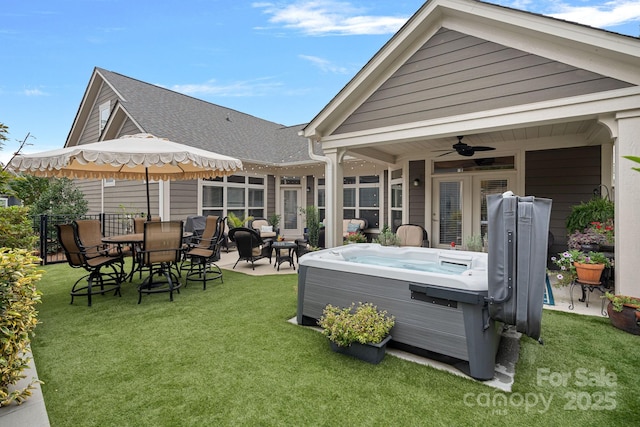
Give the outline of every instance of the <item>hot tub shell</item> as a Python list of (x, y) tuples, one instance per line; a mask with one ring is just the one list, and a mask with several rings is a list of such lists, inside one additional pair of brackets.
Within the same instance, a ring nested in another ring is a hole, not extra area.
[[(302, 325), (315, 325), (327, 304), (338, 306), (348, 306), (353, 302), (370, 302), (394, 315), (397, 320), (392, 331), (393, 343), (403, 345), (409, 350), (434, 352), (468, 362), (470, 376), (484, 380), (494, 378), (495, 357), (500, 341), (500, 324), (489, 318), (487, 302), (487, 255), (482, 253), (444, 250), (425, 248), (397, 248), (385, 247), (375, 244), (357, 244), (306, 254), (300, 261), (298, 288), (298, 323)], [(348, 261), (349, 256), (364, 255), (388, 256), (399, 260), (418, 259), (433, 262), (467, 263), (471, 267), (464, 274), (452, 275), (423, 272), (377, 265), (357, 264)]]
[[(354, 302), (370, 302), (396, 316), (396, 323), (392, 331), (393, 342), (418, 351), (434, 352), (468, 362), (470, 376), (483, 380), (494, 378), (495, 360), (500, 340), (500, 329), (503, 324), (514, 325), (517, 331), (536, 339), (540, 338), (544, 281), (546, 269), (547, 241), (551, 207), (551, 200), (531, 196), (519, 197), (508, 191), (501, 195), (487, 196), (489, 254), (426, 248), (395, 248), (369, 244), (350, 245), (307, 254), (300, 259), (297, 322), (302, 325), (315, 325), (327, 304), (344, 307)], [(384, 262), (369, 265), (350, 262), (349, 258), (357, 252), (372, 254), (407, 262), (405, 268), (402, 261), (393, 267)], [(435, 271), (415, 271), (416, 263), (433, 262), (437, 264), (453, 266), (466, 263), (467, 270), (457, 274), (445, 274)]]

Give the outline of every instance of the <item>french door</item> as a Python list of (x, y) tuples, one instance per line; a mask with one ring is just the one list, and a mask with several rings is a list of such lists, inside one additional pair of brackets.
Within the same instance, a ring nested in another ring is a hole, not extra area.
[(465, 246), (468, 239), (473, 236), (485, 237), (487, 230), (487, 213), (486, 196), (490, 194), (500, 194), (512, 189), (515, 182), (515, 173), (496, 174), (458, 175), (454, 177), (434, 177), (433, 182), (432, 243), (432, 247), (450, 247), (453, 242), (457, 246)]
[(280, 233), (288, 238), (293, 237), (299, 237), (303, 235), (303, 226), (302, 215), (299, 208), (301, 207), (302, 199), (302, 193), (301, 188), (291, 188), (283, 187), (281, 190), (281, 207), (280, 211), (282, 214), (280, 225)]

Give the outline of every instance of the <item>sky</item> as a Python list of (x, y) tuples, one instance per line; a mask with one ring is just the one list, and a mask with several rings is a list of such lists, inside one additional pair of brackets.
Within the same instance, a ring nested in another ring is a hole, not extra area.
[[(26, 138), (24, 154), (63, 147), (94, 68), (99, 67), (264, 119), (289, 126), (310, 122), (366, 63), (423, 4), (422, 0), (283, 0), (263, 1), (223, 0), (0, 0), (0, 50), (3, 64), (0, 68), (0, 122), (9, 127), (8, 139), (0, 151), (0, 162), (6, 163)], [(636, 37), (640, 36), (640, 0), (491, 0), (496, 4), (546, 15)]]

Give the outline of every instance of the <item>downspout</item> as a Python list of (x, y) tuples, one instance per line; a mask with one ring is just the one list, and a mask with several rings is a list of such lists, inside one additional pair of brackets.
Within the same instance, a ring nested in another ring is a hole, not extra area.
[[(325, 180), (329, 179), (333, 181), (333, 165), (330, 158), (326, 156), (320, 155), (314, 153), (314, 141), (312, 138), (308, 138), (308, 153), (310, 158), (316, 161), (325, 163)], [(334, 202), (335, 198), (333, 194), (328, 194), (327, 192), (325, 199), (325, 213), (330, 213), (333, 217), (334, 207)], [(334, 239), (333, 232), (333, 227), (326, 227), (325, 223), (325, 244), (330, 241), (333, 246)], [(325, 185), (327, 190), (333, 192), (333, 186), (329, 185)], [(325, 215), (325, 219), (327, 219), (327, 215)]]

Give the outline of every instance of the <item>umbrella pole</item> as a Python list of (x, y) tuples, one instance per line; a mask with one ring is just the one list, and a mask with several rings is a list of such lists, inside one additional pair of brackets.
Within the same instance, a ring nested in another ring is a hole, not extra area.
[(148, 169), (149, 168), (145, 167), (146, 188), (147, 206), (147, 221), (150, 222), (151, 220), (150, 203), (149, 184), (149, 180)]

